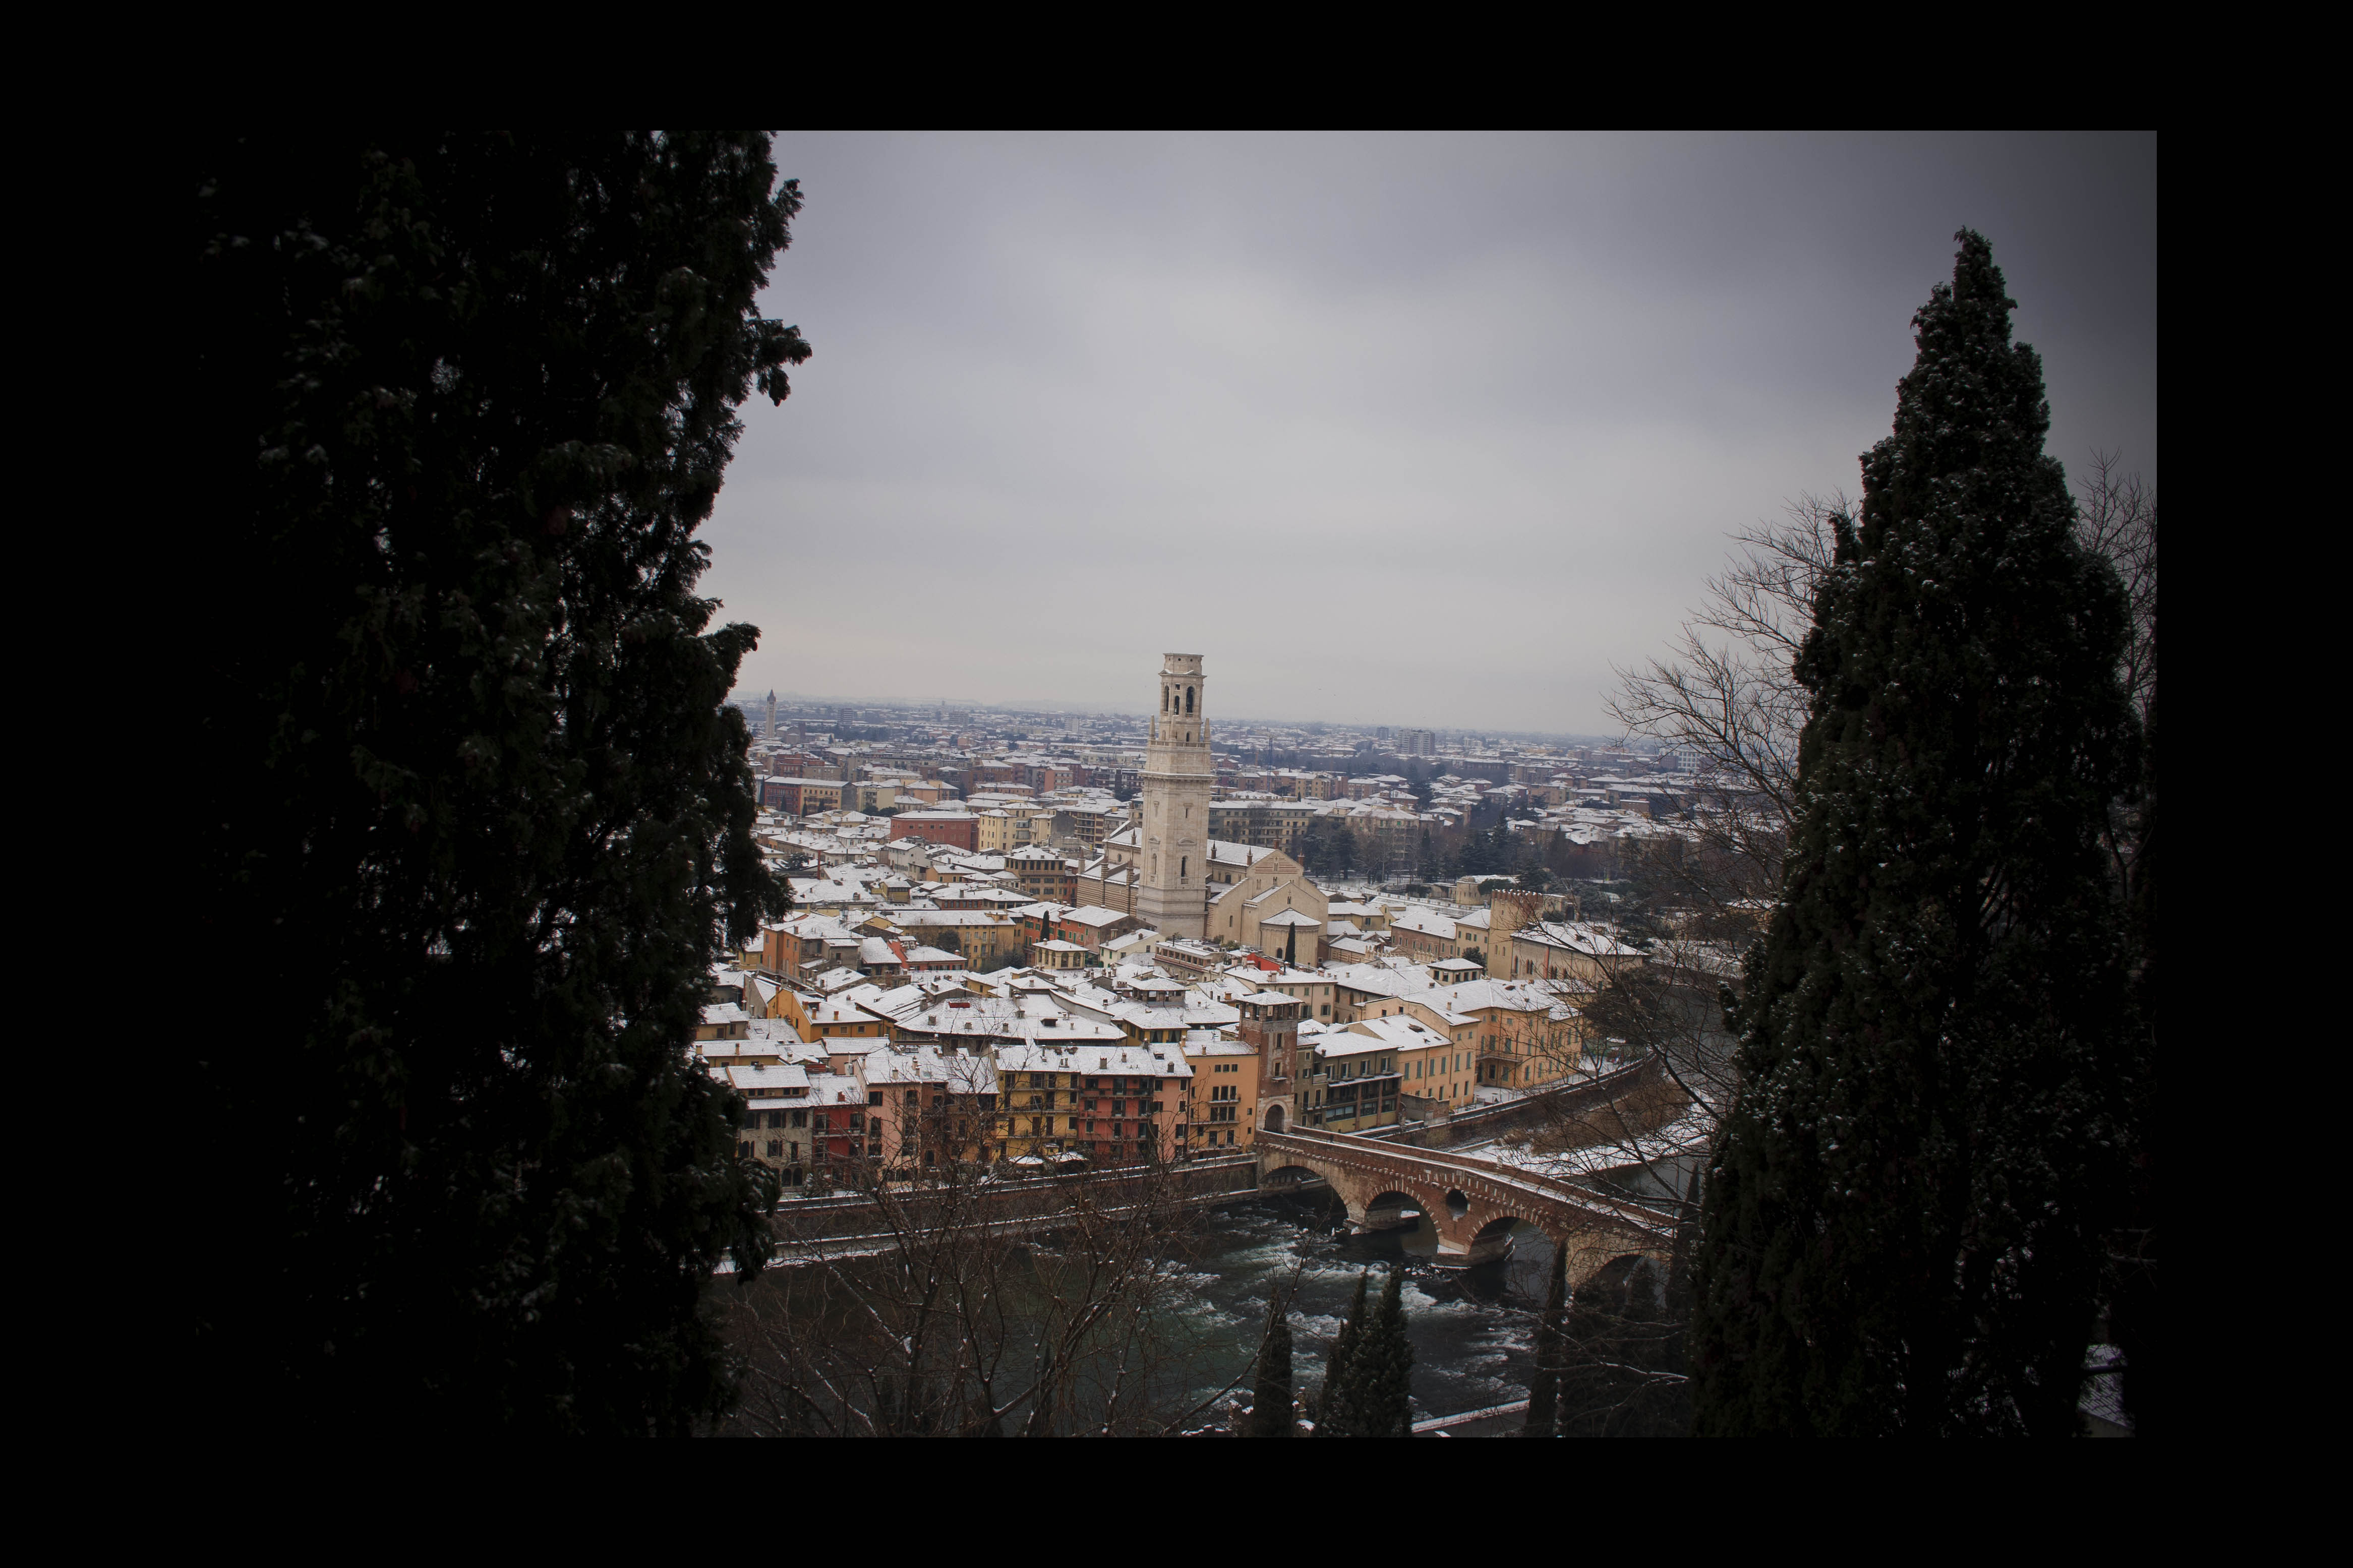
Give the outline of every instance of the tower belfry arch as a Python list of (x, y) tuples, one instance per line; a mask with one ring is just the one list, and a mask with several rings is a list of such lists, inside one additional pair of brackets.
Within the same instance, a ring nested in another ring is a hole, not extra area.
[(1141, 812), (1134, 864), (1135, 913), (1166, 937), (1206, 937), (1209, 806), (1216, 771), (1209, 748), (1203, 655), (1171, 653), (1165, 655), (1159, 675), (1160, 689), (1140, 784)]

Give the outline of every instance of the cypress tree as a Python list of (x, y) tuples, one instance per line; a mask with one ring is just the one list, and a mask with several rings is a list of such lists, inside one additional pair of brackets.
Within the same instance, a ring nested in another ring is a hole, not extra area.
[(1556, 1246), (1546, 1302), (1538, 1321), (1535, 1349), (1535, 1368), (1531, 1375), (1529, 1408), (1522, 1436), (1529, 1437), (1551, 1437), (1557, 1430), (1558, 1373), (1567, 1297), (1567, 1247)]
[(202, 625), (191, 629), (192, 973), (222, 1026), (198, 1034), (189, 1212), (205, 1216), (171, 1355), (208, 1428), (250, 1417), (285, 1429), (682, 1432), (724, 1408), (731, 1388), (702, 1296), (731, 1251), (746, 1278), (766, 1257), (766, 1186), (736, 1150), (741, 1103), (691, 1057), (713, 959), (785, 904), (755, 847), (746, 724), (725, 699), (755, 629), (713, 624), (699, 542), (754, 385), (778, 403), (807, 346), (754, 306), (799, 203), (758, 134), (351, 134), (311, 131), (202, 143), (170, 165), (188, 265), (175, 329), (185, 333), (185, 553), (158, 567)]
[(1410, 1375), (1413, 1358), (1401, 1297), (1404, 1269), (1392, 1267), (1366, 1343), (1370, 1352), (1358, 1354), (1359, 1372), (1355, 1381), (1356, 1402), (1355, 1436), (1404, 1438), (1411, 1434)]
[(1366, 1315), (1368, 1270), (1361, 1271), (1350, 1310), (1334, 1339), (1317, 1405), (1315, 1433), (1318, 1437), (1338, 1437), (1356, 1436), (1355, 1418), (1356, 1404), (1356, 1386), (1369, 1350)]
[(2063, 468), (2042, 450), (2050, 418), (2037, 355), (2010, 339), (2010, 301), (1985, 239), (1964, 230), (1953, 275), (1915, 318), (1919, 357), (1900, 386), (1894, 431), (1864, 458), (1861, 525), (1843, 519), (1796, 671), (1812, 704), (1800, 745), (1799, 799), (1779, 907), (1747, 964), (1735, 1015), (1741, 1079), (1706, 1183), (1693, 1341), (1696, 1424), (1703, 1433), (2071, 1432), (2097, 1289), (2100, 1233), (2116, 1187), (2127, 943), (2099, 845), (2111, 801), (2130, 787), (2137, 725), (2116, 672), (2126, 607), (2111, 568), (2080, 546)]
[(1271, 1303), (1268, 1323), (1262, 1339), (1254, 1392), (1254, 1412), (1250, 1436), (1258, 1437), (1289, 1437), (1293, 1436), (1292, 1340), (1287, 1321), (1288, 1310), (1278, 1290)]

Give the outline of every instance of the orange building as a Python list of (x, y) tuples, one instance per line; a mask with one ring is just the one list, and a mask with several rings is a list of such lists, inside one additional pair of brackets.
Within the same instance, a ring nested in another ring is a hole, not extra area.
[(1008, 1043), (997, 1049), (998, 1100), (994, 1154), (1017, 1165), (1045, 1167), (1082, 1162), (1101, 1165), (1170, 1161), (1178, 1157), (1187, 1145), (1187, 1088), (1193, 1071), (1176, 1046), (1096, 1044), (1070, 1047)]
[(1258, 1119), (1258, 1050), (1239, 1041), (1223, 1039), (1186, 1045), (1182, 1052), (1193, 1073), (1187, 1085), (1187, 1151), (1193, 1154), (1252, 1147)]

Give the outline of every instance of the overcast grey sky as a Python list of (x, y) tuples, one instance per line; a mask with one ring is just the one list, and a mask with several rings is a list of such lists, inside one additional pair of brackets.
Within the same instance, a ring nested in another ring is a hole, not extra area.
[(1891, 426), (1895, 384), (1914, 358), (1908, 318), (1949, 270), (1956, 228), (1984, 231), (2009, 279), (2019, 335), (2043, 353), (2054, 420), (2050, 449), (2075, 472), (2096, 447), (2156, 479), (2156, 143), (2153, 136), (900, 136), (786, 134), (776, 153), (807, 201), (764, 303), (815, 345), (783, 408), (754, 403), (707, 537), (715, 555), (703, 588), (765, 631), (740, 685), (847, 699), (985, 701), (1143, 710), (1162, 650), (1205, 653), (1215, 716), (1600, 733), (1612, 668), (1658, 650), (1726, 553), (1726, 536), (1805, 491), (1858, 490), (1857, 458)]

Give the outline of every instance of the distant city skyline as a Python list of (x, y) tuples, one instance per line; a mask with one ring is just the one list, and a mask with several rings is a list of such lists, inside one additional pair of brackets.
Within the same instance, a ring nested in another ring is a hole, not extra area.
[[(1131, 710), (1085, 708), (1071, 704), (1028, 701), (987, 701), (967, 698), (911, 700), (814, 694), (774, 689), (780, 711), (779, 724), (818, 721), (783, 716), (786, 705), (821, 709), (849, 708), (860, 713), (851, 723), (931, 721), (923, 717), (944, 708), (967, 717), (993, 714), (1034, 718), (1066, 718), (1096, 721), (1132, 721), (1140, 731), (1149, 724), (1150, 711), (1141, 705)], [(1262, 729), (1327, 730), (1369, 734), (1385, 728), (1394, 733), (1424, 729), (1440, 736), (1471, 734), (1504, 740), (1577, 744), (1651, 746), (1657, 742), (1615, 731), (1591, 732), (1524, 730), (1497, 725), (1420, 724), (1394, 721), (1361, 721), (1308, 718), (1238, 716), (1221, 721), (1211, 716), (1213, 744), (1224, 744), (1236, 728), (1254, 732)], [(742, 688), (731, 692), (728, 700), (754, 713), (765, 703), (770, 689)], [(832, 716), (821, 713), (818, 718), (829, 722)]]
[(1660, 652), (1725, 557), (1729, 537), (1804, 494), (1859, 490), (1857, 457), (1889, 431), (1896, 383), (1914, 362), (1910, 316), (1950, 273), (1956, 228), (1985, 232), (2018, 302), (2016, 333), (2044, 355), (2054, 423), (2048, 450), (2079, 474), (2097, 448), (2156, 480), (2156, 143), (2153, 136), (913, 136), (784, 134), (776, 155), (807, 199), (762, 308), (800, 326), (817, 350), (782, 409), (755, 400), (706, 537), (714, 554), (702, 588), (765, 633), (741, 680), (920, 701), (944, 679), (986, 699), (1116, 710), (1146, 701), (1164, 650), (1199, 649), (1217, 672), (1217, 720), (1316, 712), (1336, 721), (1600, 733), (1613, 671)]

